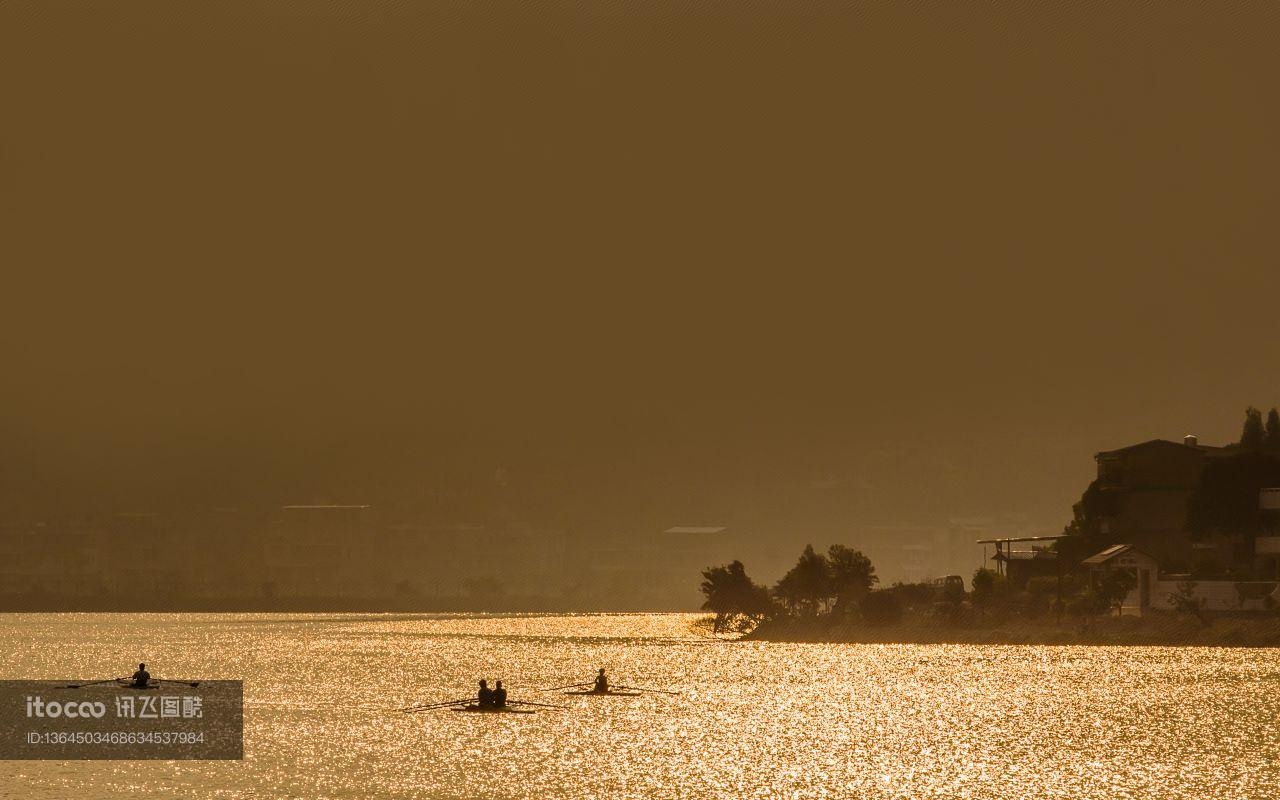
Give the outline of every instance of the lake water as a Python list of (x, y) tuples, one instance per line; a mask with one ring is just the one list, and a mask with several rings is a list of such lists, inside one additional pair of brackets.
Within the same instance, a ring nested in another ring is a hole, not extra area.
[[(29, 614), (0, 616), (0, 678), (96, 678), (128, 673), (142, 659), (157, 677), (244, 679), (246, 702), (245, 759), (240, 762), (0, 762), (0, 797), (401, 798), (623, 798), (862, 797), (1263, 798), (1280, 796), (1280, 651), (1247, 649), (765, 644), (715, 641), (699, 636), (687, 615), (526, 616)], [(391, 710), (414, 701), (451, 699), (471, 692), (478, 677), (504, 678), (514, 699), (565, 703), (572, 708), (529, 715), (401, 714)], [(536, 689), (590, 679), (596, 666), (606, 666), (616, 682), (678, 691), (632, 698), (566, 697)]]

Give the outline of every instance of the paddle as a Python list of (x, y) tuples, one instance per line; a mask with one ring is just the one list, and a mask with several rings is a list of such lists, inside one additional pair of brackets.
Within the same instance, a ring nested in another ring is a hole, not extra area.
[(547, 689), (541, 691), (554, 691), (585, 686), (589, 686), (594, 684), (591, 682), (586, 682), (582, 683), (578, 683), (565, 686), (554, 687)]
[(561, 709), (566, 709), (571, 708), (570, 706), (523, 701), (518, 701), (508, 700), (507, 704), (516, 704), (536, 706)]
[(475, 698), (469, 697), (454, 700), (434, 703), (411, 706), (400, 709), (403, 712), (408, 713), (446, 707), (448, 706), (471, 702)]
[(448, 703), (424, 704), (425, 705), (406, 707), (398, 710), (404, 713), (411, 713), (456, 705), (466, 701), (454, 701), (456, 702)]
[(622, 685), (615, 685), (615, 688), (631, 690), (635, 691), (663, 693), (673, 695), (679, 695), (680, 693), (671, 691), (647, 688)]
[(79, 684), (69, 684), (66, 688), (76, 689), (84, 687), (119, 681), (122, 678), (112, 678), (90, 682)]
[(465, 701), (461, 703), (457, 703), (441, 705), (436, 705), (420, 708), (403, 709), (403, 713), (419, 713), (431, 710), (443, 710), (447, 708), (453, 708), (467, 705)]

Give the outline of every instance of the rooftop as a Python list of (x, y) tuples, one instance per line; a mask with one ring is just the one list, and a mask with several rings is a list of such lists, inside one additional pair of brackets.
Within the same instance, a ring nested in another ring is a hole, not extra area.
[(1143, 555), (1147, 555), (1145, 552), (1128, 544), (1113, 545), (1094, 555), (1081, 561), (1081, 565), (1100, 565), (1120, 555), (1130, 552)]
[(1056, 551), (1044, 549), (1035, 549), (1037, 550), (1002, 552), (998, 552), (993, 556), (993, 560), (1009, 561), (1034, 560), (1044, 559), (1047, 560), (1053, 560), (1057, 558)]
[(1066, 535), (1059, 534), (1057, 535), (1049, 535), (1014, 537), (1008, 537), (988, 539), (976, 540), (976, 543), (987, 544), (995, 544), (1021, 542), (1047, 541), (1068, 538)]
[(1095, 458), (1101, 458), (1118, 455), (1142, 448), (1158, 447), (1169, 447), (1206, 453), (1221, 451), (1226, 448), (1215, 446), (1199, 444), (1192, 444), (1162, 439), (1153, 439), (1124, 447), (1106, 451), (1101, 451), (1095, 454)]

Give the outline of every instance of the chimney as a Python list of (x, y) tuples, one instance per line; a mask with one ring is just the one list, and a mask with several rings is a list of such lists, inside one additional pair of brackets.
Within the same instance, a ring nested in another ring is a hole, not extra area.
[(1193, 434), (1189, 434), (1184, 436), (1184, 445), (1191, 446), (1198, 446), (1198, 437)]

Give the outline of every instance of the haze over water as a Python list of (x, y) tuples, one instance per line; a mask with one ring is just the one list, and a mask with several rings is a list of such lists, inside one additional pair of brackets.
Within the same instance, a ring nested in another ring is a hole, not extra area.
[[(303, 798), (1062, 797), (1256, 798), (1272, 795), (1280, 778), (1280, 672), (1271, 651), (1258, 649), (770, 644), (711, 641), (693, 632), (691, 615), (570, 616), (200, 615), (7, 615), (0, 624), (0, 655), (11, 678), (100, 678), (121, 674), (144, 659), (157, 677), (244, 679), (246, 703), (245, 760), (236, 762), (4, 762), (0, 769), (0, 797), (299, 797)], [(448, 700), (470, 693), (478, 677), (503, 678), (515, 699), (570, 705), (532, 715), (479, 716), (440, 711), (406, 715), (391, 710), (414, 701)], [(533, 690), (588, 679), (597, 665), (608, 668), (615, 682), (680, 691), (636, 698), (577, 698)]]
[(9, 267), (1, 329), (0, 522), (315, 503), (366, 503), (449, 524), (505, 517), (547, 527), (646, 534), (678, 524), (725, 524), (754, 544), (791, 551), (811, 540), (871, 542), (877, 530), (979, 517), (1011, 529), (1058, 533), (1092, 474), (1095, 451), (1193, 432), (1214, 444), (1236, 435), (1242, 408), (1280, 403), (1270, 365), (1280, 360), (1273, 292), (1280, 206), (1278, 13), (1274, 4), (1110, 3), (409, 3), (134, 3), (58, 7), (13, 0), (0, 6), (0, 132), (0, 262)]

